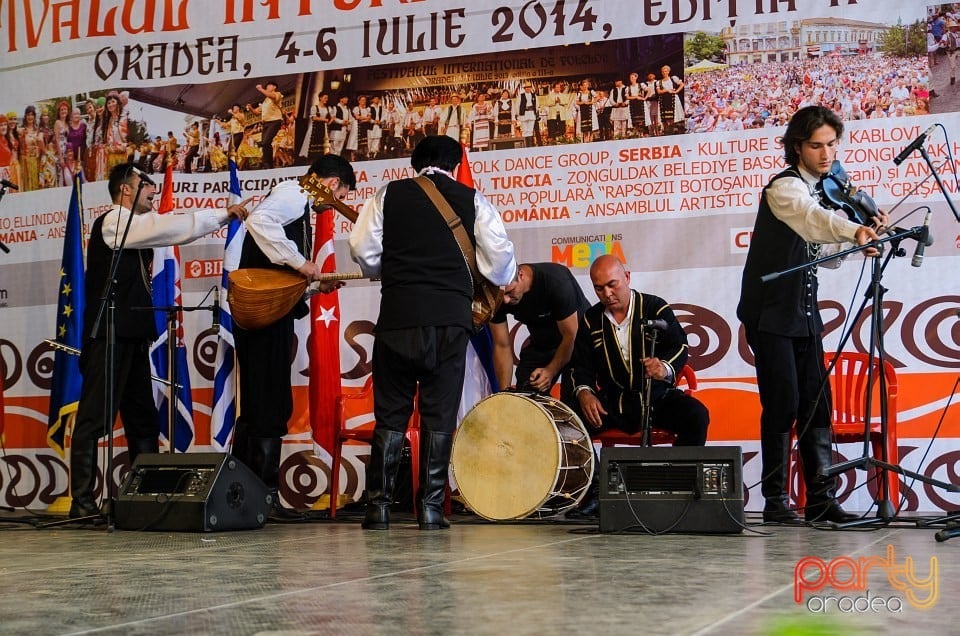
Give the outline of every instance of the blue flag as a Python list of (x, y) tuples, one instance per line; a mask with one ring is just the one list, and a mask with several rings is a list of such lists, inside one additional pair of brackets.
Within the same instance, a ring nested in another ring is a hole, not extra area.
[[(67, 217), (64, 243), (58, 290), (58, 303), (56, 327), (56, 342), (78, 351), (82, 345), (83, 314), (85, 306), (84, 267), (82, 243), (82, 176), (78, 173), (74, 178), (72, 192)], [(82, 381), (79, 366), (79, 355), (58, 348), (54, 354), (54, 365), (48, 422), (48, 443), (60, 456), (64, 457), (64, 441), (68, 417), (76, 412), (79, 401)]]
[[(183, 340), (182, 322), (178, 322), (175, 338), (174, 361), (179, 388), (175, 391), (176, 400), (173, 436), (175, 450), (185, 452), (192, 443), (194, 436), (193, 410), (186, 350)], [(158, 307), (182, 306), (180, 279), (180, 260), (178, 247), (154, 248), (152, 288), (153, 292), (153, 306)], [(170, 378), (168, 371), (168, 340), (166, 316), (165, 312), (155, 311), (154, 316), (159, 337), (151, 346), (151, 364), (154, 374), (162, 378)], [(169, 386), (154, 382), (154, 397), (159, 413), (158, 427), (161, 435), (169, 440), (168, 397)], [(172, 164), (168, 164), (163, 185), (158, 212), (162, 214), (173, 212), (172, 179)]]
[[(213, 401), (211, 413), (211, 434), (213, 447), (224, 452), (231, 447), (230, 441), (237, 414), (237, 377), (232, 316), (227, 302), (228, 274), (238, 267), (242, 245), (245, 235), (245, 227), (238, 219), (232, 218), (228, 226), (223, 263), (220, 292), (220, 331), (215, 366)], [(241, 199), (241, 192), (236, 162), (231, 157), (229, 161), (230, 181), (230, 204), (239, 203)]]

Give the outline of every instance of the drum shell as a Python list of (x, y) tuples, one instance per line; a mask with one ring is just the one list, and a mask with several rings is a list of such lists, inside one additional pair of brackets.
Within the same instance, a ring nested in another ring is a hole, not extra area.
[(499, 393), (481, 400), (465, 417), (455, 438), (452, 456), (453, 472), (461, 495), (468, 506), (481, 517), (492, 520), (520, 519), (533, 515), (540, 517), (557, 516), (576, 506), (587, 491), (594, 471), (594, 452), (588, 433), (577, 415), (566, 405), (547, 396), (516, 393)]

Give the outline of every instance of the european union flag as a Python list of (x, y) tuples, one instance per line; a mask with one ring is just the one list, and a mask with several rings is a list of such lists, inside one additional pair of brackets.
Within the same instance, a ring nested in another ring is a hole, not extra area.
[[(85, 302), (84, 281), (84, 266), (82, 246), (82, 176), (78, 173), (74, 178), (72, 193), (69, 206), (58, 289), (58, 303), (56, 327), (56, 342), (78, 351), (82, 345), (83, 318)], [(48, 444), (64, 457), (64, 441), (68, 418), (77, 411), (82, 382), (79, 366), (79, 356), (57, 348), (54, 354), (54, 365), (48, 422)]]

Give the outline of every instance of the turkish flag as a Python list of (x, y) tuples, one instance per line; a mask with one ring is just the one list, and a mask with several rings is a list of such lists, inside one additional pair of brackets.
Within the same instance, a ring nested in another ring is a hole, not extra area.
[[(311, 429), (317, 456), (332, 458), (336, 435), (335, 403), (341, 392), (340, 359), (340, 311), (338, 291), (326, 294), (315, 294), (310, 298), (311, 332), (309, 343), (309, 401)], [(316, 215), (314, 261), (321, 263), (323, 273), (336, 271), (334, 243), (334, 209), (327, 208)]]

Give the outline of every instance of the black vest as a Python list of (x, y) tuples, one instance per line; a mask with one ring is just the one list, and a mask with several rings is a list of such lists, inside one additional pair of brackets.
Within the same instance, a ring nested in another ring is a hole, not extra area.
[[(150, 274), (153, 257), (153, 249), (123, 249), (116, 273), (116, 284), (113, 289), (116, 306), (115, 315), (115, 334), (118, 339), (132, 339), (152, 341), (157, 338), (154, 316), (148, 311), (132, 311), (132, 307), (152, 307), (152, 299)], [(107, 312), (106, 308), (101, 316), (96, 335), (92, 331), (102, 300), (105, 284), (108, 278), (114, 251), (103, 240), (102, 226), (106, 215), (102, 215), (93, 222), (87, 250), (87, 265), (85, 279), (84, 341), (92, 337), (102, 338), (106, 336)]]
[[(471, 277), (462, 253), (452, 233), (442, 216), (429, 200), (425, 192), (411, 178), (389, 182), (384, 198), (381, 303), (377, 327), (382, 330), (428, 326), (443, 326), (460, 325), (469, 330), (472, 325), (471, 299), (472, 293)], [(440, 174), (429, 176), (461, 220), (471, 242), (475, 245), (474, 229), (475, 217), (474, 196), (476, 191)]]
[(807, 242), (774, 216), (767, 201), (766, 190), (775, 180), (786, 177), (802, 178), (797, 168), (791, 167), (773, 177), (763, 191), (742, 277), (741, 296), (736, 314), (746, 328), (788, 337), (805, 337), (823, 332), (823, 326), (818, 309), (816, 273), (813, 268), (794, 273), (765, 283), (760, 280), (762, 276), (812, 261)]
[[(312, 258), (312, 244), (310, 216), (310, 208), (306, 207), (303, 216), (293, 222), (283, 226), (285, 236), (298, 246), (298, 251), (308, 259)], [(239, 265), (240, 268), (255, 268), (290, 269), (288, 266), (272, 263), (259, 247), (251, 234), (247, 233), (244, 238)], [(287, 316), (297, 319), (309, 314), (309, 309), (305, 301), (300, 301)]]

